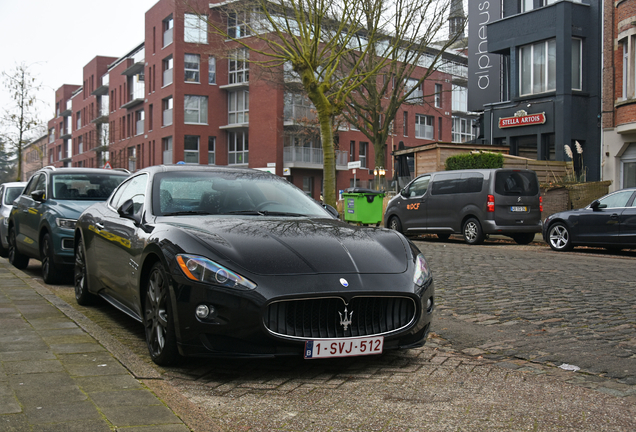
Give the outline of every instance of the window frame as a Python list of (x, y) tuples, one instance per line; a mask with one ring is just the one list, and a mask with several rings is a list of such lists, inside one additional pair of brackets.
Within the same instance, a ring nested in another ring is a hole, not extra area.
[[(183, 160), (185, 164), (200, 164), (200, 136), (196, 135), (184, 135), (184, 153)], [(188, 155), (195, 155), (196, 162), (188, 160)], [(193, 144), (196, 144), (196, 149), (189, 149), (185, 146)], [(196, 143), (195, 143), (193, 139), (196, 139)]]
[(423, 139), (434, 140), (434, 116), (432, 116), (421, 114), (415, 114), (415, 138), (419, 139)]
[[(201, 95), (184, 95), (184, 124), (199, 124), (208, 125), (208, 97)], [(187, 121), (188, 111), (197, 112), (198, 121)], [(197, 101), (196, 107), (188, 104), (195, 101)], [(205, 100), (205, 104), (200, 103)]]
[(184, 22), (184, 32), (183, 41), (186, 43), (207, 44), (208, 42), (207, 20), (196, 14), (184, 13), (183, 24)]
[[(184, 53), (184, 82), (189, 83), (195, 83), (200, 84), (200, 79), (201, 59), (199, 54)], [(188, 79), (190, 74), (191, 77), (192, 75), (192, 79)], [(196, 64), (196, 68), (192, 67)]]

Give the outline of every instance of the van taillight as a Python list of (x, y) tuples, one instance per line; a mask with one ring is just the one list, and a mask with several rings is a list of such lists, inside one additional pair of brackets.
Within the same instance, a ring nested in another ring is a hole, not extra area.
[(490, 212), (494, 212), (495, 210), (495, 203), (494, 196), (492, 195), (488, 195), (487, 198), (487, 211)]
[(540, 212), (543, 212), (543, 200), (541, 196), (540, 197)]

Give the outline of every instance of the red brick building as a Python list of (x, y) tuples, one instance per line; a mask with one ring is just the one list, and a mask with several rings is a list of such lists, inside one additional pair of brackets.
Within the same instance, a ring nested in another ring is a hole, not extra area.
[[(210, 33), (195, 14), (181, 2), (161, 0), (145, 13), (145, 41), (121, 58), (96, 57), (85, 67), (82, 86), (62, 86), (56, 93), (57, 116), (49, 122), (49, 133), (54, 139), (48, 143), (49, 163), (58, 166), (76, 166), (99, 167), (107, 162), (114, 168), (121, 167), (132, 171), (152, 165), (177, 162), (269, 168), (318, 199), (322, 188), (322, 149), (319, 141), (297, 133), (297, 119), (311, 117), (310, 105), (301, 95), (293, 94), (263, 77), (248, 60), (257, 58)], [(451, 142), (451, 75), (436, 71), (421, 91), (421, 95), (436, 95), (417, 104), (405, 105), (395, 120), (395, 134), (387, 146), (387, 161), (391, 161), (390, 152), (402, 140), (406, 146), (417, 146), (436, 141)], [(363, 168), (356, 171), (357, 185), (367, 186), (372, 181), (375, 157), (372, 143), (358, 130), (340, 128), (338, 133), (337, 168), (337, 189), (351, 187), (355, 175), (346, 167), (349, 161), (360, 161)], [(207, 0), (194, 0), (189, 3), (212, 20), (221, 19), (218, 10)], [(392, 177), (391, 167), (385, 167), (387, 179)]]
[(612, 180), (611, 191), (636, 185), (636, 0), (613, 1), (604, 0), (604, 35), (603, 48), (604, 52), (603, 79), (603, 147), (602, 180)]

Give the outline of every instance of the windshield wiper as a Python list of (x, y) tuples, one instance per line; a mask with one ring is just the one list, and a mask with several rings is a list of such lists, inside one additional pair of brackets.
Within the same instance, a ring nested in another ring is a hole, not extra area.
[(219, 213), (225, 215), (243, 215), (266, 216), (282, 216), (299, 217), (303, 217), (307, 215), (303, 214), (286, 212), (282, 212), (263, 210), (257, 211), (259, 210), (239, 210), (237, 211), (232, 211)]
[(212, 213), (205, 211), (196, 210), (192, 210), (190, 211), (183, 211), (164, 213), (163, 216), (171, 216), (190, 215), (211, 215)]

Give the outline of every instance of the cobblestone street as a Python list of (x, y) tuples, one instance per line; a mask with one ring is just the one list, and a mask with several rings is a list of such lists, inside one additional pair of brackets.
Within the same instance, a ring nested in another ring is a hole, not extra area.
[(634, 302), (636, 261), (630, 252), (619, 255), (608, 255), (601, 250), (566, 253), (556, 253), (543, 246), (517, 246), (492, 243), (480, 246), (468, 246), (458, 242), (449, 244), (433, 241), (417, 242), (428, 258), (435, 277), (437, 294), (437, 320), (433, 330), (443, 338), (452, 341), (454, 347), (466, 353), (496, 360), (508, 358), (526, 359), (537, 363), (559, 365), (563, 363), (579, 366), (582, 371), (598, 376), (610, 377), (628, 385), (636, 385), (636, 306)]

